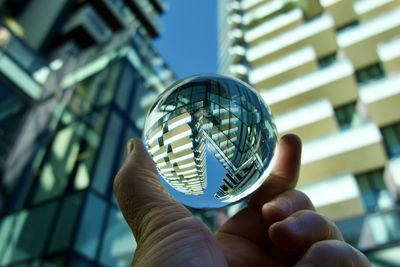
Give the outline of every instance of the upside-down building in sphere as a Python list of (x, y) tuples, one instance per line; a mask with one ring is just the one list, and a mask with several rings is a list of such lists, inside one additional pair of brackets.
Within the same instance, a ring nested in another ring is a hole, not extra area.
[(160, 0), (92, 0), (88, 1), (68, 0), (32, 0), (28, 1), (2, 0), (0, 4), (0, 165), (1, 174), (0, 195), (0, 266), (130, 266), (135, 246), (134, 239), (119, 210), (112, 192), (113, 178), (123, 160), (125, 143), (129, 138), (141, 136), (147, 110), (162, 90), (174, 80), (173, 74), (163, 59), (153, 48), (151, 39), (159, 35), (159, 16), (164, 10), (164, 3)]
[(346, 240), (366, 253), (376, 266), (393, 266), (399, 264), (400, 216), (398, 201), (400, 194), (400, 43), (400, 2), (395, 0), (259, 0), (227, 0), (219, 2), (220, 72), (246, 80), (258, 90), (271, 109), (280, 135), (291, 132), (299, 135), (303, 139), (302, 167), (298, 187), (309, 195), (319, 212), (335, 221), (344, 234)]

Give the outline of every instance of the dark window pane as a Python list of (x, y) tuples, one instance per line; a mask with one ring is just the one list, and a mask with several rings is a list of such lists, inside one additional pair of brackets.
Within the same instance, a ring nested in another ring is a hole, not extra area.
[(400, 156), (400, 123), (396, 123), (396, 124), (385, 127), (381, 129), (387, 153), (390, 158), (392, 158)]
[(116, 154), (124, 148), (118, 148), (119, 141), (121, 133), (123, 123), (121, 118), (114, 112), (112, 112), (108, 125), (106, 129), (106, 133), (102, 143), (102, 145), (95, 169), (95, 171), (93, 183), (93, 187), (100, 193), (105, 194), (111, 181), (113, 178), (114, 173), (112, 173)]
[(86, 201), (83, 214), (79, 223), (79, 229), (77, 234), (77, 238), (74, 246), (76, 251), (89, 258), (94, 260), (99, 242), (101, 240), (102, 236), (101, 232), (105, 213), (106, 209), (106, 205), (104, 201), (92, 193), (89, 193), (88, 197)]
[(70, 244), (74, 235), (74, 228), (77, 226), (79, 213), (83, 198), (83, 193), (77, 193), (67, 197), (62, 201), (60, 214), (58, 216), (54, 232), (53, 232), (48, 251), (51, 252), (59, 251), (67, 248)]
[(380, 79), (385, 76), (383, 68), (380, 63), (378, 63), (366, 67), (362, 69), (357, 70), (355, 73), (356, 78), (358, 83), (361, 84), (367, 83), (367, 82), (375, 80)]
[(18, 261), (22, 261), (40, 256), (42, 252), (53, 222), (53, 217), (56, 210), (56, 203), (52, 203), (28, 211), (24, 210), (16, 215), (6, 218), (1, 225), (0, 234), (0, 254), (1, 260), (0, 265), (2, 266), (10, 264)]
[(354, 102), (355, 103), (346, 104), (346, 105), (335, 108), (335, 112), (336, 118), (341, 129), (347, 129), (351, 127), (357, 115), (356, 110), (356, 103)]

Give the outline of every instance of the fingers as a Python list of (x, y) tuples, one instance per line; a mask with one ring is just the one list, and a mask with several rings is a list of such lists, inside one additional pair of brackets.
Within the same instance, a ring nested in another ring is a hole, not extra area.
[(276, 222), (284, 219), (294, 213), (301, 210), (315, 210), (313, 205), (311, 201), (303, 192), (295, 190), (291, 190), (283, 193), (279, 195), (275, 198), (268, 202), (262, 206), (262, 214), (264, 218), (268, 225), (270, 225)]
[(256, 191), (249, 201), (249, 206), (259, 208), (265, 203), (269, 201), (277, 195), (283, 192), (294, 188), (297, 182), (299, 174), (301, 158), (301, 141), (296, 135), (290, 134), (282, 137), (279, 143), (277, 158), (276, 162), (271, 175), (263, 184), (258, 191)]
[(140, 239), (153, 230), (182, 218), (189, 217), (190, 213), (181, 205), (172, 199), (165, 190), (157, 178), (157, 172), (154, 162), (148, 154), (142, 142), (136, 139), (128, 142), (126, 160), (116, 176), (114, 182), (114, 191), (118, 200), (120, 208), (127, 222), (133, 231), (136, 238)]
[(360, 252), (348, 244), (347, 243), (335, 240), (327, 240), (318, 242), (311, 246), (309, 250), (305, 254), (296, 265), (299, 267), (303, 266), (316, 267), (322, 266), (327, 267), (340, 266), (344, 267), (348, 266), (351, 267), (355, 266), (362, 267), (366, 267), (371, 266), (365, 255)]
[(269, 228), (269, 235), (273, 243), (279, 247), (287, 251), (305, 251), (315, 243), (324, 240), (344, 240), (339, 230), (334, 223), (314, 211), (308, 210), (300, 210), (283, 220), (275, 223)]

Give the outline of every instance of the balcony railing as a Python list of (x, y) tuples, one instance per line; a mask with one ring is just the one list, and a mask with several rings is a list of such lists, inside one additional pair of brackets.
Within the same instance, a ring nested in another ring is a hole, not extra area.
[(377, 51), (379, 58), (383, 65), (386, 74), (397, 73), (395, 72), (400, 72), (400, 49), (398, 49), (400, 46), (400, 38), (396, 38), (394, 39), (383, 43), (379, 45)]
[(357, 86), (353, 74), (354, 70), (350, 62), (345, 60), (337, 62), (325, 68), (305, 76), (296, 79), (276, 87), (261, 92), (261, 95), (270, 106), (272, 110), (273, 114), (277, 115), (288, 111), (294, 108), (324, 97), (328, 98), (334, 107), (340, 106), (356, 100), (357, 98)]
[(298, 188), (302, 191), (310, 198), (318, 212), (327, 217), (333, 220), (339, 220), (361, 215), (365, 213), (365, 209), (362, 201), (361, 194), (354, 176), (351, 174), (340, 174), (342, 175), (327, 178), (321, 181)]
[(395, 122), (400, 121), (399, 102), (400, 104), (400, 74), (373, 82), (371, 82), (364, 86), (360, 88), (359, 95), (361, 103), (359, 104), (366, 106), (368, 117), (378, 125), (383, 126), (388, 125)]
[(359, 0), (354, 2), (354, 9), (358, 16), (360, 21), (365, 21), (387, 12), (395, 8), (400, 4), (397, 0), (373, 0), (375, 1), (367, 0)]
[(325, 14), (294, 29), (286, 32), (278, 36), (249, 49), (247, 56), (247, 58), (252, 65), (256, 67), (283, 56), (290, 52), (305, 46), (308, 45), (314, 48), (318, 58), (334, 53), (337, 49), (336, 38), (334, 30), (334, 22), (331, 16)]
[(321, 4), (324, 8), (333, 18), (335, 23), (335, 27), (338, 28), (345, 25), (357, 20), (357, 16), (354, 10), (353, 5), (353, 1), (343, 0), (320, 0)]
[(398, 35), (400, 28), (400, 7), (383, 15), (348, 29), (338, 34), (337, 38), (339, 46), (344, 50), (347, 56), (351, 60), (356, 70), (378, 62), (377, 45), (381, 42), (392, 38)]
[(300, 186), (322, 180), (326, 177), (334, 176), (347, 172), (356, 174), (384, 167), (386, 160), (386, 153), (382, 141), (382, 137), (378, 128), (374, 123), (367, 123), (360, 126), (354, 127), (344, 131), (314, 140), (304, 144), (302, 156), (302, 164)]
[(294, 133), (300, 136), (303, 141), (305, 141), (333, 133), (338, 131), (338, 126), (332, 106), (329, 100), (325, 99), (321, 99), (281, 115), (275, 117), (275, 121), (277, 129), (280, 135), (283, 135), (289, 133)]
[(303, 14), (301, 10), (297, 8), (291, 11), (278, 16), (267, 21), (246, 32), (245, 37), (245, 41), (251, 45), (255, 45), (261, 42), (269, 39), (283, 32), (296, 27), (303, 23)]
[(277, 60), (259, 67), (251, 71), (249, 76), (249, 80), (253, 87), (259, 90), (270, 88), (283, 83), (291, 80), (295, 78), (312, 72), (318, 69), (317, 59), (316, 54), (313, 48), (308, 46), (287, 55)]

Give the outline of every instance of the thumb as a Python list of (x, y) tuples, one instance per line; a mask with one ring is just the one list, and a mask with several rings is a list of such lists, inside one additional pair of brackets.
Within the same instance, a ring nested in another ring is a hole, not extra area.
[(136, 138), (128, 142), (127, 147), (126, 159), (123, 165), (117, 174), (114, 181), (114, 191), (120, 207), (125, 219), (132, 230), (138, 242), (143, 239), (155, 230), (183, 218), (190, 217), (190, 212), (182, 205), (172, 199), (157, 178), (157, 173), (155, 165), (152, 159), (147, 152), (142, 142)]

